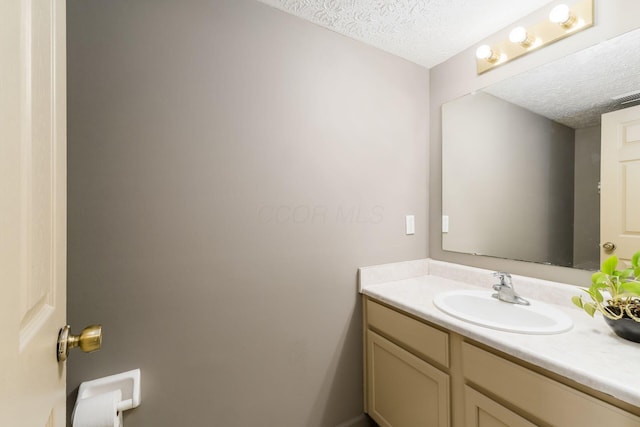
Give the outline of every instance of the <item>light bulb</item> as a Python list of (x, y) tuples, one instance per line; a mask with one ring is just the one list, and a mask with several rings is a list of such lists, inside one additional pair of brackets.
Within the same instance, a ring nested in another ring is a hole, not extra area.
[(532, 44), (533, 40), (529, 35), (524, 27), (520, 26), (515, 28), (510, 32), (509, 36), (509, 40), (513, 43), (521, 44), (522, 46), (527, 47)]
[(492, 55), (492, 51), (489, 45), (482, 45), (477, 48), (476, 53), (476, 57), (479, 59), (487, 59), (491, 57)]
[(565, 27), (570, 27), (575, 21), (575, 16), (571, 12), (570, 8), (565, 4), (559, 4), (552, 9), (549, 15), (549, 20), (553, 23), (561, 25)]
[(476, 57), (481, 60), (486, 60), (490, 62), (496, 62), (499, 57), (493, 51), (489, 45), (482, 45), (477, 48), (476, 53)]

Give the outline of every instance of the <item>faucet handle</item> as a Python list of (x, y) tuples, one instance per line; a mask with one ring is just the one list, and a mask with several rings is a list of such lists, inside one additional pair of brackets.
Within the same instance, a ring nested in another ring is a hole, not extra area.
[(500, 282), (499, 285), (502, 286), (507, 286), (512, 287), (511, 275), (509, 274), (510, 273), (497, 271), (492, 273), (494, 277), (498, 278)]

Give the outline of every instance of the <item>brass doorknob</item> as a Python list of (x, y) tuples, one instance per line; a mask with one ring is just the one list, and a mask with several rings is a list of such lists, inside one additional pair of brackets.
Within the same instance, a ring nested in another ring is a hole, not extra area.
[(70, 326), (67, 325), (60, 329), (57, 344), (57, 361), (64, 361), (67, 359), (69, 350), (78, 346), (83, 352), (89, 353), (100, 349), (102, 340), (102, 334), (101, 325), (90, 325), (83, 329), (80, 335), (72, 335), (70, 332)]
[(616, 246), (614, 243), (610, 242), (607, 242), (602, 245), (602, 246), (605, 251), (605, 252), (609, 253), (613, 252), (616, 248)]

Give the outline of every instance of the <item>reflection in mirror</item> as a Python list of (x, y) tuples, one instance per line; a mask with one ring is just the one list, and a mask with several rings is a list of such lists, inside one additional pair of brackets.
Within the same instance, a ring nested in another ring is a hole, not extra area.
[(443, 220), (449, 220), (442, 236), (444, 250), (587, 269), (597, 269), (599, 265), (600, 198), (599, 193), (600, 165), (600, 118), (601, 114), (640, 104), (640, 30), (635, 30), (557, 61), (503, 81), (443, 105), (442, 109), (443, 155)]

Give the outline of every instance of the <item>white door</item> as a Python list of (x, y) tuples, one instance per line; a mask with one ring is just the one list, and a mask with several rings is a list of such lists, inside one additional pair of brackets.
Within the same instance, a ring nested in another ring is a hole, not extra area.
[(0, 0), (0, 316), (0, 426), (15, 427), (65, 426), (65, 365), (56, 361), (56, 342), (59, 328), (65, 324), (66, 313), (66, 81), (65, 0)]
[[(636, 106), (602, 115), (601, 192), (601, 261), (613, 253), (617, 254), (620, 259), (629, 260), (633, 254), (640, 249), (640, 198), (637, 193), (640, 186), (640, 106)], [(615, 245), (615, 250), (609, 252), (605, 246), (608, 242)]]

